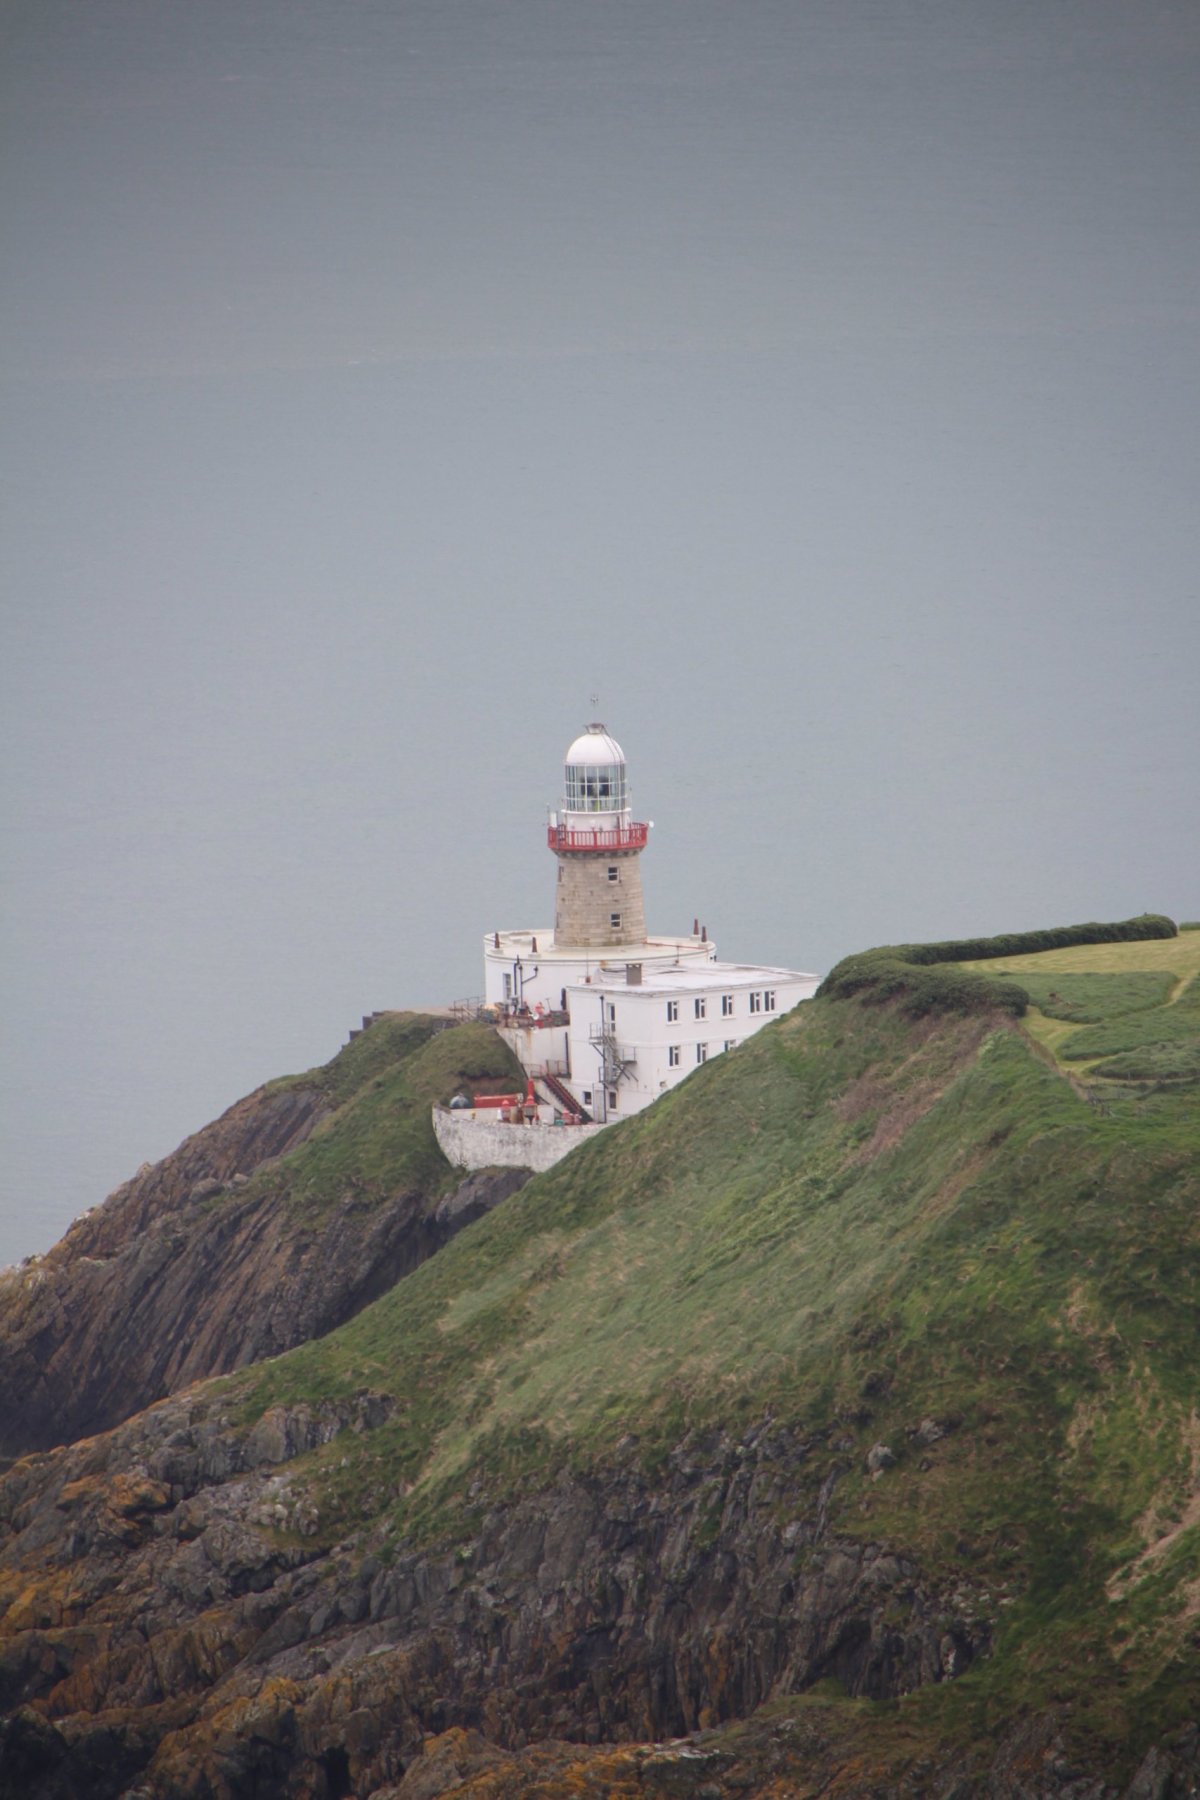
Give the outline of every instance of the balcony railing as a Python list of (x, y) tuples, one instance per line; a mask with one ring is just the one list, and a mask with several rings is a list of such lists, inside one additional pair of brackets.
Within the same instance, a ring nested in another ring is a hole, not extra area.
[(647, 823), (631, 823), (625, 826), (607, 830), (599, 829), (568, 830), (564, 826), (548, 825), (548, 846), (556, 852), (592, 852), (641, 850), (645, 848), (649, 829)]
[(601, 1053), (606, 1068), (619, 1072), (613, 1078), (619, 1078), (619, 1073), (637, 1064), (637, 1047), (618, 1044), (610, 1025), (594, 1025), (589, 1028), (589, 1040)]

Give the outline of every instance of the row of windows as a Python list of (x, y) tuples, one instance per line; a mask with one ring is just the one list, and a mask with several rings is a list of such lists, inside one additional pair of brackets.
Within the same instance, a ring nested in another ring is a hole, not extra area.
[[(673, 1045), (668, 1048), (668, 1067), (677, 1068), (682, 1065), (682, 1046)], [(697, 1043), (694, 1048), (694, 1058), (697, 1065), (706, 1062), (713, 1047), (704, 1043)], [(607, 1090), (608, 1111), (619, 1110), (619, 1095), (617, 1090)], [(593, 1106), (593, 1089), (583, 1089), (581, 1093), (582, 1104), (589, 1109)], [(739, 1040), (726, 1039), (721, 1047), (725, 1053), (736, 1047)]]
[[(672, 1068), (680, 1067), (682, 1063), (682, 1055), (683, 1047), (679, 1045), (670, 1045), (668, 1049), (668, 1066)], [(695, 1047), (695, 1062), (699, 1064), (706, 1061), (712, 1047), (705, 1043), (698, 1043)], [(726, 1039), (722, 1046), (722, 1050), (727, 1052), (735, 1048), (738, 1040)]]
[[(777, 998), (775, 990), (750, 991), (749, 1000), (749, 1011), (753, 1014), (772, 1012), (776, 1010)], [(732, 1017), (735, 1012), (735, 995), (728, 993), (721, 995), (721, 1016)], [(707, 1018), (707, 996), (696, 996), (693, 1001), (693, 1016), (698, 1019)], [(666, 1005), (666, 1018), (668, 1023), (678, 1023), (680, 1002), (676, 1000), (667, 1000)]]
[[(749, 1010), (751, 1014), (770, 1013), (776, 1011), (777, 999), (775, 990), (750, 991)], [(701, 1019), (707, 1018), (707, 997), (699, 996), (693, 1000), (694, 1018)], [(669, 999), (666, 1003), (667, 1023), (678, 1023), (680, 1001)], [(724, 1017), (734, 1016), (734, 994), (722, 994), (721, 999), (721, 1012)], [(513, 978), (506, 972), (503, 976), (503, 993), (506, 1000), (513, 998)], [(609, 916), (612, 929), (620, 929), (622, 914), (613, 911)], [(606, 1008), (608, 1020), (615, 1023), (615, 1005), (609, 1001)], [(731, 1047), (731, 1041), (726, 1041), (725, 1048)]]

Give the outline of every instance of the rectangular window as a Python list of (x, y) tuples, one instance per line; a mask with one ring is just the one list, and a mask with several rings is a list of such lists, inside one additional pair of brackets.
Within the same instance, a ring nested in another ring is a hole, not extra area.
[(763, 995), (764, 1005), (764, 1011), (769, 1012), (776, 1010), (776, 993), (772, 990), (766, 990)]
[(615, 1023), (615, 1004), (610, 1002), (606, 1004), (606, 1013), (609, 1024)]
[(729, 1017), (733, 1015), (734, 1011), (734, 996), (731, 994), (722, 994), (722, 1016)]
[(611, 882), (617, 882), (619, 879), (619, 867), (614, 865), (607, 868), (607, 879)]
[(696, 1045), (696, 1061), (699, 1065), (707, 1060), (708, 1052), (708, 1046), (702, 1043)]
[(694, 1016), (698, 1019), (703, 1019), (706, 1015), (706, 997), (697, 997), (694, 1001)]
[(668, 1000), (666, 1003), (666, 1017), (668, 1023), (673, 1023), (678, 1021), (679, 1013), (677, 1000)]
[(613, 929), (620, 929), (622, 916), (620, 912), (612, 912), (610, 915), (610, 927)]
[(676, 1044), (668, 1046), (668, 1067), (678, 1067), (680, 1064), (680, 1046)]
[(610, 1110), (616, 1110), (618, 1106), (618, 1094), (616, 1090), (609, 1090), (608, 1095), (608, 1105)]
[(506, 1001), (512, 999), (513, 985), (513, 979), (510, 973), (503, 974), (503, 996)]
[(760, 992), (752, 991), (749, 997), (749, 1009), (751, 1014), (756, 1014), (762, 1011), (762, 995)]
[(590, 1109), (592, 1105), (592, 1091), (584, 1089), (581, 1094), (582, 1103), (585, 1107)]
[(736, 1045), (737, 1040), (728, 1039), (724, 1041), (724, 1050), (727, 1052), (733, 1049)]

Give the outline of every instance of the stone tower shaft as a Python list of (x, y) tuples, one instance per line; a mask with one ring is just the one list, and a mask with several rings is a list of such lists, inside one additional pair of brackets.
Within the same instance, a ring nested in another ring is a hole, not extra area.
[(565, 761), (565, 789), (562, 809), (551, 817), (547, 840), (557, 859), (555, 946), (611, 950), (643, 943), (647, 934), (639, 857), (647, 842), (648, 826), (633, 820), (629, 802), (625, 759), (620, 747), (600, 723), (593, 723), (568, 749)]

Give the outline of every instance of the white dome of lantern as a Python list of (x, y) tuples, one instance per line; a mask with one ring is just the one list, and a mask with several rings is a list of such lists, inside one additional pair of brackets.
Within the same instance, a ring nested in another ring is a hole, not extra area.
[(565, 785), (563, 809), (568, 813), (616, 815), (629, 812), (629, 803), (625, 757), (620, 745), (607, 732), (603, 724), (595, 722), (568, 747), (565, 758)]

